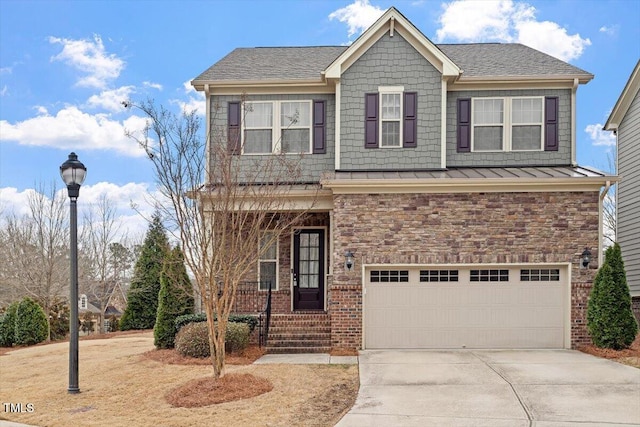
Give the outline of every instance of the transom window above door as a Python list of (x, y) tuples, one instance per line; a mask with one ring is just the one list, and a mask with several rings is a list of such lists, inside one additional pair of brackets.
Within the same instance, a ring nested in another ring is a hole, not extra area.
[(243, 154), (301, 153), (311, 153), (312, 131), (311, 115), (312, 101), (253, 101), (244, 103), (244, 129)]

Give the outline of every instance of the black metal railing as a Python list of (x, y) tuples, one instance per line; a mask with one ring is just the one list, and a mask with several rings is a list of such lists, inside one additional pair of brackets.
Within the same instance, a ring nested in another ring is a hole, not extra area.
[(259, 330), (259, 346), (263, 347), (267, 345), (271, 316), (271, 306), (272, 294), (271, 281), (268, 281), (267, 284), (268, 288), (267, 293), (266, 302), (264, 310), (260, 312), (258, 320)]

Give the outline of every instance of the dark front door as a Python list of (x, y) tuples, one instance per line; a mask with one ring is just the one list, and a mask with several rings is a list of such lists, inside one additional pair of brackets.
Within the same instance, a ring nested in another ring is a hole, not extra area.
[(325, 250), (324, 246), (325, 238), (325, 231), (322, 229), (302, 229), (296, 231), (294, 235), (293, 286), (294, 284), (294, 309), (301, 310), (324, 309), (324, 270)]

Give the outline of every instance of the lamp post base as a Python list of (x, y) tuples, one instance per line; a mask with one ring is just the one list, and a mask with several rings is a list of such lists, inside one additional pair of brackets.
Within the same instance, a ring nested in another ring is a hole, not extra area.
[(75, 388), (69, 387), (68, 390), (68, 394), (76, 394), (80, 393), (80, 389), (79, 388)]

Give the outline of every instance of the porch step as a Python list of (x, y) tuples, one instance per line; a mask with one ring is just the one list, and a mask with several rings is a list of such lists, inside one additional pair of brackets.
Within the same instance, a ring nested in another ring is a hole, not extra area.
[(331, 348), (331, 327), (329, 315), (324, 312), (305, 312), (301, 313), (281, 314), (272, 315), (267, 344), (266, 349), (267, 353), (316, 353), (329, 352)]

